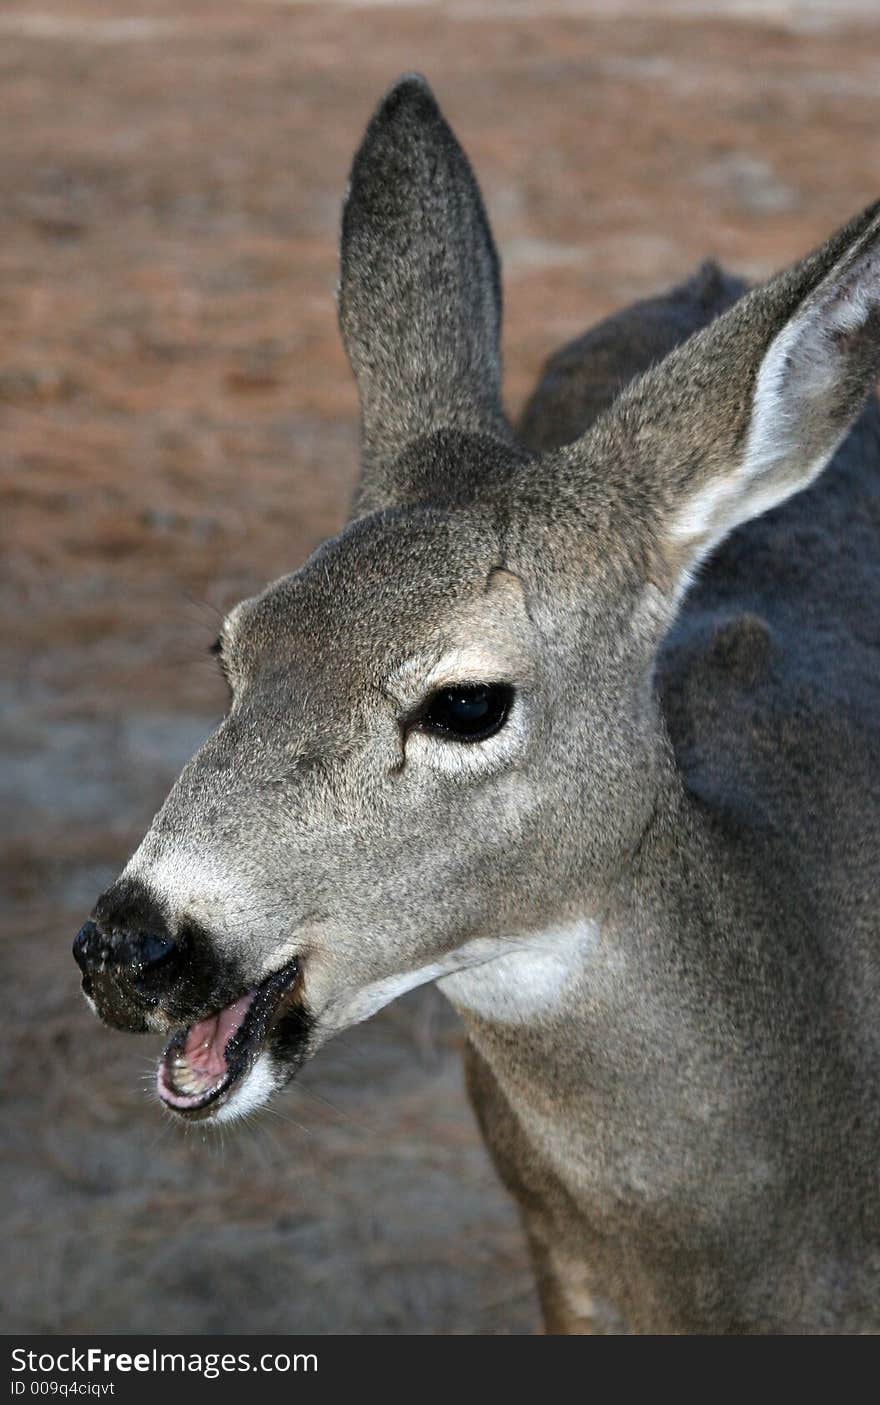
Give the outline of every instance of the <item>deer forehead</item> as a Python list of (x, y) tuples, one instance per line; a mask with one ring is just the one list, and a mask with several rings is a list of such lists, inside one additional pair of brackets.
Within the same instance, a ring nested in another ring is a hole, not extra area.
[(465, 543), (455, 557), (447, 534), (438, 547), (403, 531), (396, 556), (390, 562), (382, 551), (364, 555), (360, 541), (337, 539), (296, 573), (271, 584), (260, 595), (236, 604), (227, 617), (222, 630), (224, 654), (234, 681), (253, 682), (258, 676), (298, 678), (304, 688), (332, 679), (335, 693), (379, 693), (410, 699), (414, 691), (460, 681), (513, 679), (525, 673), (537, 639), (527, 608), (525, 587), (517, 576), (498, 563), (494, 543), (475, 549), (464, 526)]

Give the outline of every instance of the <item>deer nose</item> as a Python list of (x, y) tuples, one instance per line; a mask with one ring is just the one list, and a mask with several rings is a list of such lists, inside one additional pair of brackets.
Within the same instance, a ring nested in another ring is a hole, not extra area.
[(172, 934), (160, 905), (146, 887), (136, 879), (122, 877), (102, 895), (73, 943), (73, 954), (82, 974), (82, 988), (98, 1015), (110, 1026), (131, 1030), (146, 1030), (154, 1013), (178, 992), (187, 967), (187, 936)]
[(135, 977), (144, 974), (170, 957), (177, 944), (167, 930), (132, 930), (116, 927), (109, 930), (91, 920), (84, 924), (74, 940), (73, 955), (85, 976), (91, 976), (100, 971)]
[(73, 954), (83, 974), (87, 994), (92, 978), (100, 978), (101, 983), (120, 982), (135, 991), (157, 995), (159, 987), (172, 982), (177, 974), (179, 945), (169, 928), (162, 910), (149, 891), (135, 878), (121, 878), (100, 897), (90, 917), (78, 933), (73, 946)]

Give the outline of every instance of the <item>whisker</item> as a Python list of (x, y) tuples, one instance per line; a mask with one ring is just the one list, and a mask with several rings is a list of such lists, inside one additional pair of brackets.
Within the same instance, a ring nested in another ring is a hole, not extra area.
[(274, 1117), (283, 1122), (289, 1123), (309, 1137), (314, 1137), (314, 1131), (301, 1123), (290, 1115), (280, 1112), (277, 1108), (270, 1105), (264, 1105), (262, 1111)]
[(292, 1085), (294, 1092), (301, 1094), (327, 1107), (343, 1120), (371, 1135), (375, 1135), (376, 1129), (365, 1123), (345, 1109), (341, 1108), (326, 1097), (302, 1083), (297, 1082)]

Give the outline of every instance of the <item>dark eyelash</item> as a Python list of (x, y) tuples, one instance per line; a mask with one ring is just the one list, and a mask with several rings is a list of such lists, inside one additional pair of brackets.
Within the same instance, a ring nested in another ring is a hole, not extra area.
[(227, 661), (223, 653), (223, 640), (221, 635), (210, 645), (208, 650), (209, 654), (216, 658), (221, 673), (229, 693), (231, 701), (233, 690)]

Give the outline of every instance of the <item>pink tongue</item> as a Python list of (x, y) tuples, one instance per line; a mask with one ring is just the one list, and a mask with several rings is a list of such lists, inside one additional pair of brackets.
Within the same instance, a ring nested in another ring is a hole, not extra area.
[(254, 998), (253, 992), (241, 997), (235, 1002), (221, 1011), (197, 1022), (189, 1029), (182, 1053), (189, 1067), (212, 1083), (220, 1079), (226, 1072), (225, 1048), (230, 1039), (238, 1031)]

